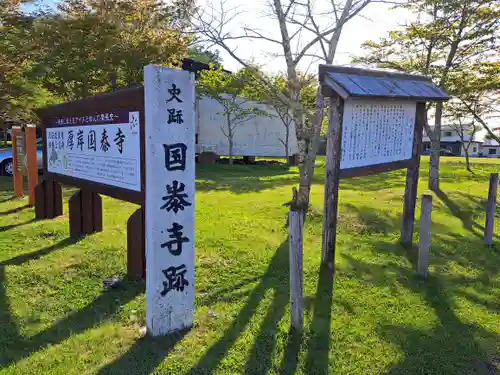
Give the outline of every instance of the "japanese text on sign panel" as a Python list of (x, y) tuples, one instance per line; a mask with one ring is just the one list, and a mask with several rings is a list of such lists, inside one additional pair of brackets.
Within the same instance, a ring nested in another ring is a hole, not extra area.
[(141, 165), (140, 154), (139, 112), (129, 112), (127, 122), (100, 125), (62, 126), (47, 128), (47, 169), (51, 172), (136, 191), (141, 191), (140, 174)]
[(396, 161), (407, 160), (412, 157), (416, 102), (398, 101), (376, 101), (364, 99), (345, 100), (344, 109), (343, 126), (341, 152), (341, 169), (359, 167)]
[(194, 114), (194, 82), (189, 73), (172, 69), (148, 66), (145, 71), (146, 127), (146, 217), (146, 277), (146, 317), (148, 328), (152, 334), (164, 334), (192, 325), (194, 303), (194, 141), (195, 137)]

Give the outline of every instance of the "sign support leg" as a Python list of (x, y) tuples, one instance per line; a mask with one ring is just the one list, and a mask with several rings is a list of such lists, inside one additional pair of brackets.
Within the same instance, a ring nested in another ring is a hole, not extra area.
[(324, 197), (323, 237), (322, 248), (322, 262), (334, 271), (335, 263), (336, 232), (338, 211), (338, 194), (340, 178), (341, 141), (342, 133), (342, 129), (344, 101), (339, 97), (331, 98), (327, 139), (326, 162)]
[(35, 186), (35, 192), (36, 197), (35, 204), (35, 214), (37, 219), (52, 219), (63, 214), (62, 194), (62, 189), (60, 184), (51, 180), (43, 180)]
[(37, 152), (36, 147), (36, 127), (33, 125), (27, 125), (26, 128), (26, 144), (27, 166), (28, 187), (29, 203), (30, 207), (35, 205), (35, 188), (38, 182)]
[(144, 209), (141, 207), (134, 212), (130, 217), (127, 223), (127, 274), (130, 279), (137, 280), (145, 279), (146, 275), (145, 268), (145, 243), (144, 220)]
[(413, 165), (407, 169), (403, 211), (400, 241), (403, 246), (408, 247), (412, 246), (413, 233), (414, 229), (415, 209), (417, 196), (420, 162), (420, 152), (422, 140), (422, 135), (424, 123), (426, 120), (426, 107), (425, 102), (418, 102), (416, 107), (415, 128), (413, 140), (413, 148), (412, 155)]
[(102, 231), (102, 198), (97, 193), (82, 189), (72, 195), (68, 203), (69, 209), (69, 224), (71, 237), (78, 237), (82, 235), (86, 235)]

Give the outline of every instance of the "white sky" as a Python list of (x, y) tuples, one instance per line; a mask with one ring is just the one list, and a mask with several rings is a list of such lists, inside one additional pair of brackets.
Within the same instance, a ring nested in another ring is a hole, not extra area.
[[(353, 56), (362, 53), (361, 44), (370, 39), (375, 40), (387, 36), (389, 31), (397, 29), (409, 21), (412, 15), (405, 9), (392, 9), (393, 5), (375, 2), (370, 4), (358, 15), (345, 25), (334, 60), (334, 64), (348, 64)], [(277, 21), (266, 15), (270, 10), (266, 0), (226, 0), (224, 8), (228, 10), (237, 8), (240, 13), (228, 26), (225, 30), (233, 35), (241, 35), (243, 27), (257, 28), (265, 35), (277, 39), (281, 39)], [(284, 60), (281, 56), (276, 56), (276, 53), (283, 54), (280, 46), (271, 42), (260, 40), (253, 40), (239, 39), (238, 43), (233, 42), (232, 46), (237, 47), (236, 54), (246, 60), (253, 60), (265, 70), (274, 72), (285, 70), (286, 66)], [(237, 70), (240, 66), (228, 53), (219, 49), (223, 59), (224, 67), (229, 70)], [(300, 68), (314, 73), (317, 69), (317, 63), (311, 64), (311, 58), (305, 58)], [(218, 9), (220, 0), (201, 0), (200, 4), (212, 4)], [(324, 15), (320, 21), (325, 25), (333, 20), (333, 14)], [(330, 4), (330, 0), (316, 0), (316, 4), (325, 6)], [(310, 40), (308, 35), (303, 38), (304, 42)], [(319, 43), (316, 49), (309, 52), (319, 52)]]

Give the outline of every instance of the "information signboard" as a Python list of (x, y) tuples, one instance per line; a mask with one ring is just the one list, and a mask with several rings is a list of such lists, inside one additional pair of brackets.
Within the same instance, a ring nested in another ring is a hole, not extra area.
[(341, 155), (340, 169), (345, 169), (361, 167), (398, 161), (410, 160), (412, 157), (416, 107), (416, 102), (391, 100), (375, 100), (353, 98), (345, 101), (344, 106)]
[(47, 152), (47, 170), (50, 172), (135, 191), (141, 191), (141, 166), (140, 151), (139, 112), (122, 110), (91, 116), (87, 116), (57, 119), (55, 126), (46, 128)]

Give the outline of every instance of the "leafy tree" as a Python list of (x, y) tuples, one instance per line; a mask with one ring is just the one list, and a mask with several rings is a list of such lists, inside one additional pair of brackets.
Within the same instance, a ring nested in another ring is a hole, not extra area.
[(194, 2), (185, 0), (166, 3), (153, 0), (126, 0), (106, 1), (80, 0), (66, 0), (58, 5), (58, 12), (40, 15), (34, 24), (34, 41), (39, 49), (39, 55), (31, 69), (31, 78), (42, 82), (43, 86), (67, 100), (73, 100), (83, 98), (93, 94), (121, 87), (129, 87), (142, 83), (142, 68), (150, 63), (174, 66), (186, 55), (189, 38), (182, 31), (185, 27), (188, 11), (182, 7), (193, 6)]
[(493, 124), (500, 116), (500, 64), (499, 60), (500, 56), (497, 52), (495, 61), (486, 61), (470, 67), (470, 70), (464, 72), (456, 77), (452, 75), (452, 84), (460, 89), (457, 95), (457, 99), (452, 104), (458, 114), (465, 116), (480, 124), (487, 131), (486, 138), (497, 140), (500, 144), (500, 136), (495, 128)]
[(220, 55), (218, 50), (212, 51), (204, 49), (199, 46), (192, 46), (188, 48), (188, 57), (192, 59), (203, 63), (216, 65), (217, 66), (222, 65), (222, 59)]
[[(500, 5), (497, 0), (410, 0), (405, 7), (417, 14), (417, 20), (406, 26), (404, 30), (391, 32), (389, 36), (377, 42), (368, 40), (364, 46), (369, 55), (355, 60), (408, 72), (417, 72), (430, 76), (438, 86), (446, 90), (451, 94), (461, 97), (466, 85), (466, 77), (477, 74), (476, 68), (486, 61), (495, 61), (492, 55), (498, 48)], [(429, 189), (439, 190), (439, 157), (441, 126), (443, 113), (443, 104), (438, 103), (435, 108), (435, 123), (433, 128), (426, 124), (426, 130), (432, 143), (431, 165), (429, 176)]]
[(52, 103), (57, 102), (57, 98), (52, 95), (35, 82), (28, 80), (25, 74), (31, 63), (30, 45), (33, 23), (33, 17), (22, 13), (19, 9), (19, 3), (10, 1), (0, 1), (0, 127), (4, 128), (13, 123), (35, 122), (36, 118), (32, 109)]
[[(255, 78), (256, 74), (252, 74), (251, 83), (246, 86), (243, 95), (254, 100), (261, 102), (273, 107), (285, 128), (285, 138), (280, 140), (285, 149), (285, 154), (287, 162), (289, 161), (289, 142), (291, 133), (296, 127), (292, 109), (288, 103), (284, 102), (280, 99), (280, 95), (284, 96), (288, 96), (288, 86), (286, 74), (279, 73), (278, 74), (266, 76), (268, 84), (264, 84)], [(299, 73), (300, 101), (301, 105), (308, 110), (313, 111), (315, 107), (316, 93), (316, 77)], [(312, 132), (312, 123), (306, 119), (302, 137), (307, 138)], [(258, 74), (266, 75), (262, 72)], [(258, 69), (254, 66), (253, 69)]]
[(249, 99), (242, 96), (245, 92), (245, 88), (252, 79), (252, 74), (249, 69), (244, 69), (232, 74), (226, 73), (220, 69), (212, 69), (202, 71), (197, 82), (197, 90), (200, 96), (201, 94), (216, 100), (224, 109), (217, 113), (225, 118), (225, 124), (221, 127), (221, 131), (228, 140), (229, 148), (229, 163), (233, 165), (233, 155), (234, 137), (240, 125), (247, 121), (259, 116), (268, 116), (268, 113), (252, 106), (248, 104)]

